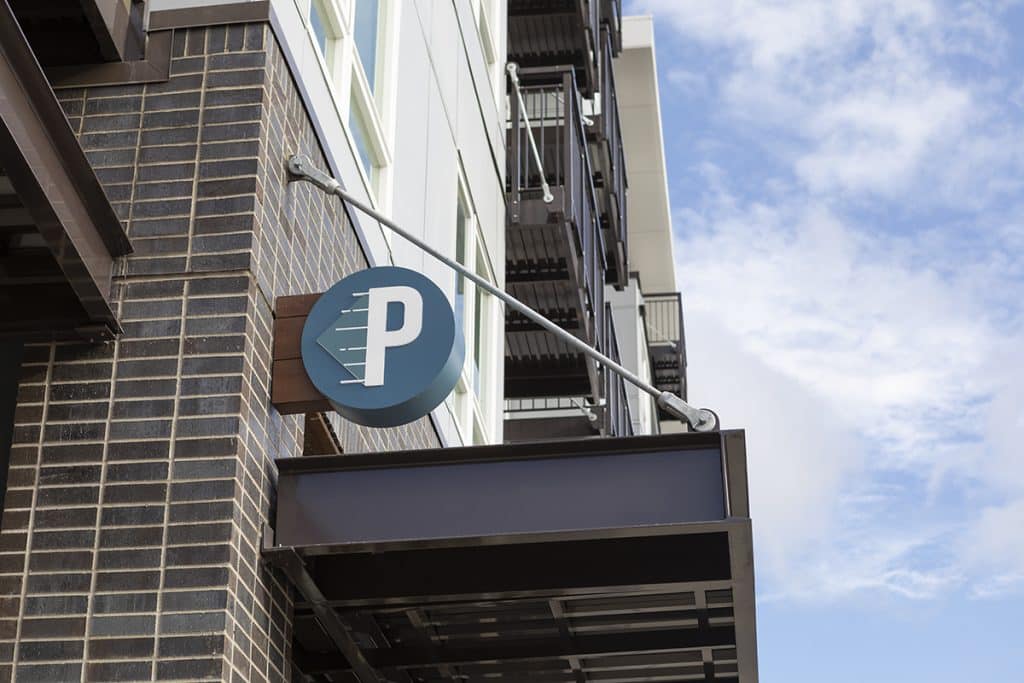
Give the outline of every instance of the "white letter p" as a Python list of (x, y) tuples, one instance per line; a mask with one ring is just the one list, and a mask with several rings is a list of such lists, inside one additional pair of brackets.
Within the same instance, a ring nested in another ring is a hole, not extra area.
[[(384, 385), (385, 355), (387, 349), (406, 345), (412, 342), (421, 335), (423, 320), (423, 302), (421, 294), (414, 288), (407, 286), (390, 286), (369, 289), (366, 361), (364, 387), (380, 386)], [(400, 303), (404, 306), (403, 321), (400, 327), (394, 330), (387, 330), (388, 307), (390, 303)]]

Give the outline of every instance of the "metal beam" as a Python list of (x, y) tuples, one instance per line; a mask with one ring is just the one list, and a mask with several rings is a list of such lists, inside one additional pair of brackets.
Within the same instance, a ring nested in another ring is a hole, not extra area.
[[(566, 643), (567, 648), (574, 649), (574, 641), (573, 636), (570, 630), (562, 604), (559, 599), (551, 599), (549, 602), (549, 608), (556, 623), (562, 640)], [(586, 683), (586, 677), (583, 671), (580, 658), (577, 654), (571, 654), (567, 659), (575, 679), (576, 683)]]
[[(557, 639), (533, 639), (509, 640), (486, 646), (435, 648), (431, 651), (418, 646), (363, 651), (367, 660), (373, 667), (407, 669), (446, 665), (467, 665), (489, 662), (514, 662), (575, 657), (580, 658), (635, 654), (649, 652), (667, 652), (709, 647), (733, 647), (736, 640), (733, 626), (715, 626), (706, 630), (684, 629), (578, 636), (569, 642)], [(343, 658), (335, 655), (312, 655), (307, 673), (318, 673), (350, 670)]]
[(305, 562), (292, 547), (281, 547), (279, 548), (264, 548), (264, 556), (269, 562), (283, 571), (307, 601), (324, 630), (338, 649), (349, 663), (349, 667), (360, 683), (387, 683), (367, 661), (359, 647), (336, 611), (329, 605), (315, 582), (306, 570)]
[(448, 665), (439, 663), (439, 659), (436, 654), (436, 645), (434, 639), (434, 635), (431, 631), (431, 627), (426, 623), (420, 610), (416, 608), (412, 608), (405, 611), (406, 617), (422, 638), (421, 646), (428, 654), (431, 659), (431, 665), (436, 666), (442, 675), (450, 678), (454, 678), (452, 668)]

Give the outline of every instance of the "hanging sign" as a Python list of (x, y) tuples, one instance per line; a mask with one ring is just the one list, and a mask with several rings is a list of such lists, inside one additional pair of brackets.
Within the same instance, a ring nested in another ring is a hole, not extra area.
[(336, 411), (349, 420), (366, 426), (389, 427), (410, 423), (427, 414), (442, 402), (456, 386), (463, 365), (465, 351), (462, 335), (458, 333), (452, 308), (442, 290), (424, 275), (408, 269), (388, 266), (367, 269), (342, 279), (321, 296), (312, 307), (302, 331), (301, 348), (302, 361), (309, 378)]

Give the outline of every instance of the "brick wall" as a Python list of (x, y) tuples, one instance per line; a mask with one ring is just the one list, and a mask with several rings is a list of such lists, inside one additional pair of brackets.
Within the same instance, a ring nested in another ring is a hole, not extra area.
[[(272, 306), (276, 296), (319, 291), (366, 263), (339, 203), (307, 184), (287, 184), (286, 155), (300, 151), (322, 161), (312, 128), (269, 25), (253, 24), (176, 31), (170, 82), (58, 92), (70, 120), (132, 239), (136, 252), (120, 264), (111, 298), (125, 329), (118, 341), (102, 345), (54, 344), (29, 346), (24, 363), (0, 545), (0, 678), (27, 681), (186, 680), (290, 681), (290, 593), (282, 578), (259, 564), (260, 533), (273, 503), (276, 471), (271, 460), (301, 453), (303, 420), (281, 417), (269, 406)], [(438, 442), (428, 420), (402, 428), (376, 431), (342, 422), (339, 435), (347, 452), (434, 447)]]

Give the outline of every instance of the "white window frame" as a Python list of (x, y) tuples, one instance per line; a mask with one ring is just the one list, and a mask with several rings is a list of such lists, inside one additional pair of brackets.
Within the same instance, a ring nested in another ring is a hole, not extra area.
[[(471, 281), (464, 279), (465, 293), (463, 304), (463, 337), (465, 344), (465, 363), (452, 396), (451, 407), (462, 443), (475, 445), (493, 443), (500, 431), (497, 421), (503, 417), (498, 394), (497, 359), (495, 352), (499, 347), (498, 334), (500, 330), (498, 300), (490, 294), (482, 291)], [(464, 173), (460, 166), (456, 199), (465, 212), (466, 224), (463, 247), (464, 265), (494, 284), (495, 280), (486, 246)], [(480, 321), (480, 341), (481, 355), (479, 373), (479, 395), (474, 386), (474, 345), (476, 337), (476, 302), (478, 297), (482, 297)], [(458, 256), (458, 227), (453, 242), (453, 258)], [(453, 298), (457, 295), (457, 283), (460, 276), (456, 274), (454, 279)], [(477, 268), (478, 264), (483, 266), (483, 273)], [(458, 220), (457, 206), (454, 220)]]
[[(327, 82), (350, 147), (356, 159), (361, 179), (374, 208), (390, 214), (392, 182), (393, 144), (396, 123), (397, 81), (395, 70), (398, 54), (398, 36), (400, 0), (380, 0), (375, 81), (376, 87), (372, 94), (358, 55), (353, 32), (356, 0), (294, 0), (305, 22), (314, 51)], [(332, 32), (333, 50), (329, 60), (322, 54), (310, 20), (311, 9), (314, 2), (326, 19)], [(370, 157), (372, 170), (368, 171), (364, 168), (350, 123), (353, 114), (359, 117), (365, 131), (364, 142)], [(390, 243), (391, 231), (384, 231), (385, 236)]]
[(505, 93), (504, 58), (500, 58), (500, 42), (498, 38), (498, 30), (501, 25), (498, 12), (502, 4), (500, 0), (471, 0), (474, 22), (482, 45), (485, 61), (492, 85), (492, 93), (498, 103)]

